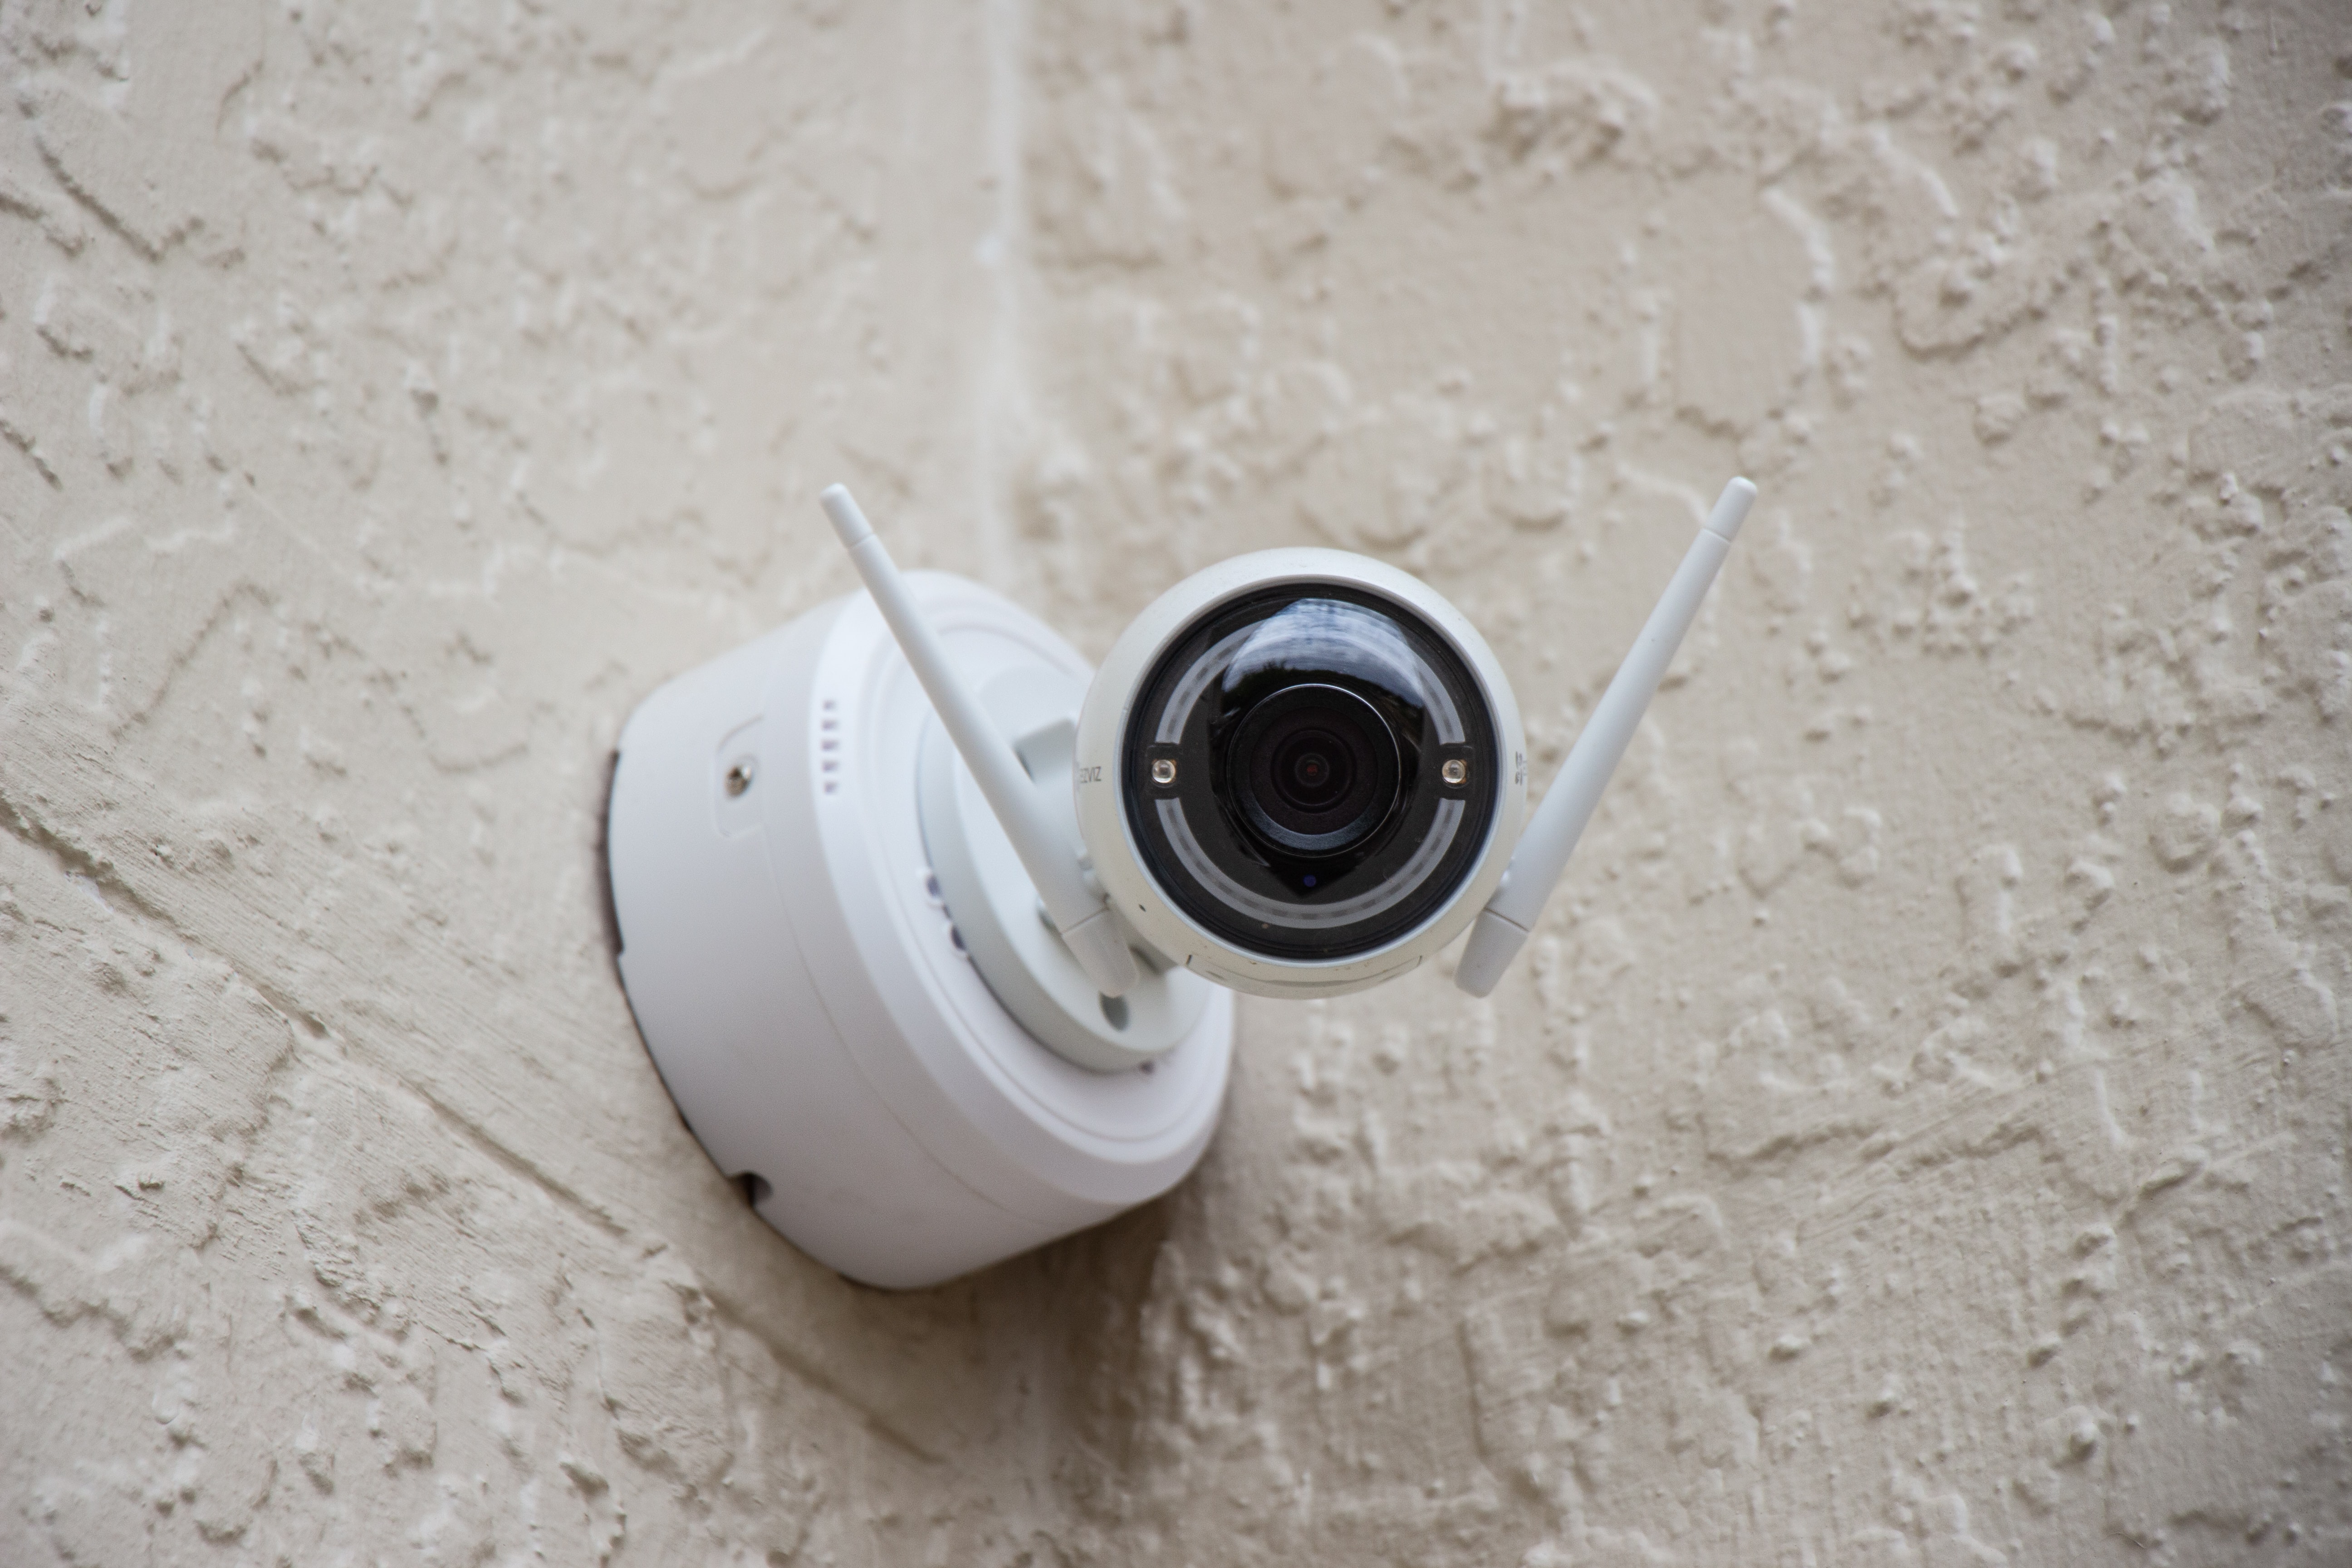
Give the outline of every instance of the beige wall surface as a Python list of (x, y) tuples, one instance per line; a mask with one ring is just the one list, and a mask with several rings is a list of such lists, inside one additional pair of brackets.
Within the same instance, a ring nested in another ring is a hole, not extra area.
[[(2344, 1563), (2352, 1539), (2352, 15), (2335, 3), (2078, 5), (2049, 0), (768, 5), (5, 0), (0, 177), (0, 1562), (14, 1563)], [(1192, 1183), (1119, 1223), (942, 1290), (897, 1297), (845, 1286), (761, 1226), (671, 1111), (615, 981), (597, 841), (613, 739), (655, 684), (849, 586), (812, 498), (846, 477), (913, 560), (987, 579), (1102, 651), (1128, 616), (1186, 570), (1269, 542), (1358, 548), (1426, 575), (1490, 634), (1528, 712), (1540, 777), (1561, 753), (1717, 485), (1741, 469), (1765, 499), (1520, 967), (1483, 1004), (1433, 970), (1341, 1003), (1246, 1005), (1227, 1124)]]

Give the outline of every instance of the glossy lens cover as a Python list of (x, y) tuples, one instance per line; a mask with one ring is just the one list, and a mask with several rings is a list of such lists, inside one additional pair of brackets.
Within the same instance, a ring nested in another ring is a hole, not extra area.
[[(1469, 666), (1446, 640), (1405, 607), (1349, 586), (1297, 583), (1227, 601), (1192, 625), (1156, 662), (1129, 716), (1120, 784), (1124, 808), (1146, 871), (1192, 921), (1236, 947), (1273, 958), (1339, 960), (1376, 950), (1412, 931), (1445, 906), (1476, 865), (1494, 822), (1502, 764), (1493, 716)], [(1460, 783), (1444, 781), (1445, 763), (1464, 762)]]

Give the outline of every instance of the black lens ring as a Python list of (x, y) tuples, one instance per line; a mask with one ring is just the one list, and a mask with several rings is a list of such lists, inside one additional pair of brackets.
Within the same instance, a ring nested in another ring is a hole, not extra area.
[[(1343, 853), (1376, 831), (1396, 809), (1402, 783), (1401, 759), (1395, 736), (1376, 708), (1354, 692), (1322, 680), (1283, 687), (1260, 699), (1241, 720), (1231, 739), (1222, 778), (1245, 826), (1276, 852), (1312, 858)], [(1321, 761), (1333, 775), (1326, 782), (1298, 776), (1309, 761)], [(1318, 784), (1333, 797), (1318, 810)]]
[[(1242, 951), (1276, 960), (1333, 961), (1377, 949), (1413, 930), (1454, 895), (1486, 854), (1508, 774), (1493, 710), (1470, 660), (1410, 605), (1349, 583), (1304, 582), (1267, 586), (1206, 607), (1159, 653), (1139, 685), (1126, 726), (1118, 788), (1139, 863), (1152, 883), (1195, 926)], [(1369, 699), (1391, 727), (1403, 757), (1400, 808), (1349, 849), (1326, 858), (1272, 848), (1222, 784), (1234, 730), (1283, 682), (1339, 684)], [(1336, 606), (1339, 614), (1316, 613), (1325, 632), (1369, 615), (1381, 622), (1368, 645), (1347, 638), (1322, 647), (1277, 651), (1235, 676), (1239, 650), (1261, 645), (1259, 627), (1315, 603)], [(1446, 761), (1467, 762), (1468, 777), (1457, 785), (1441, 777)]]

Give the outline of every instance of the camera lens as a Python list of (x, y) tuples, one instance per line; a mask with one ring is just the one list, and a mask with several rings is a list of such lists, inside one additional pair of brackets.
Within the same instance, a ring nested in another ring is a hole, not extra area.
[(1227, 788), (1249, 830), (1276, 852), (1312, 858), (1345, 853), (1378, 829), (1395, 807), (1400, 795), (1399, 747), (1391, 728), (1370, 701), (1340, 686), (1305, 683), (1278, 689), (1252, 705), (1238, 725), (1229, 753)]
[(1127, 725), (1121, 784), (1123, 807), (1143, 864), (1171, 900), (1199, 925), (1245, 950), (1280, 958), (1336, 959), (1372, 950), (1411, 931), (1448, 902), (1479, 860), (1494, 822), (1501, 772), (1495, 715), (1462, 652), (1403, 605), (1351, 585), (1307, 583), (1265, 589), (1213, 606), (1174, 640), (1144, 679)]

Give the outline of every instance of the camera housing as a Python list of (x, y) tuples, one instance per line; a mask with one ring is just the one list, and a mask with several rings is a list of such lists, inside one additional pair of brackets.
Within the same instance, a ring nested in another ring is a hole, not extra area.
[(1508, 683), (1483, 637), (1433, 589), (1381, 562), (1326, 549), (1272, 550), (1218, 563), (1168, 590), (1118, 639), (1099, 672), (1034, 616), (975, 583), (900, 572), (844, 486), (819, 498), (865, 587), (650, 693), (623, 730), (606, 818), (606, 851), (623, 982), (650, 1053), (691, 1131), (772, 1226), (847, 1277), (893, 1288), (935, 1283), (1043, 1244), (1162, 1194), (1192, 1170), (1215, 1130), (1234, 1054), (1234, 990), (1301, 998), (1355, 991), (1405, 973), (1469, 926), (1452, 979), (1472, 996), (1489, 995), (1531, 931), (1757, 493), (1738, 479), (1724, 489), (1538, 805), (1528, 809), (1522, 722)]
[(1375, 560), (1332, 550), (1296, 548), (1258, 552), (1209, 567), (1164, 593), (1119, 637), (1087, 690), (1076, 737), (1077, 820), (1097, 876), (1115, 911), (1154, 952), (1229, 987), (1270, 996), (1326, 996), (1371, 986), (1415, 967), (1459, 932), (1492, 896), (1517, 837), (1526, 801), (1526, 750), (1517, 701), (1492, 650), (1465, 618), (1423, 582)]

